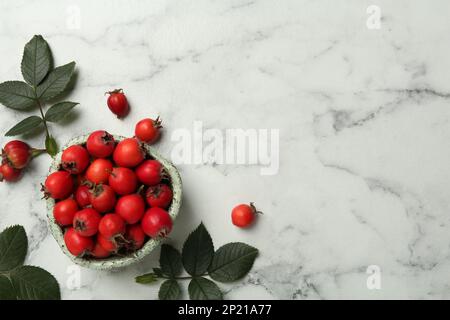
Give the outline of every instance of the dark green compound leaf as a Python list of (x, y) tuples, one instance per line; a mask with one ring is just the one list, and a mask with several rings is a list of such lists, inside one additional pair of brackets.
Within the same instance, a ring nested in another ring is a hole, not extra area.
[(182, 271), (182, 263), (181, 254), (176, 249), (169, 245), (163, 244), (161, 248), (160, 262), (161, 272), (166, 275), (170, 277), (174, 277), (179, 275)]
[(60, 289), (57, 281), (50, 273), (43, 269), (35, 266), (22, 266), (12, 271), (10, 275), (13, 286), (20, 300), (60, 300)]
[(211, 264), (208, 269), (209, 274), (213, 280), (224, 282), (229, 282), (237, 280), (245, 276), (251, 269), (259, 251), (253, 247), (243, 243), (229, 243), (219, 248), (215, 253)]
[(0, 271), (9, 271), (19, 266), (23, 265), (27, 252), (28, 243), (26, 234), (24, 228), (17, 225), (6, 228), (0, 235)]
[(15, 300), (16, 298), (16, 294), (11, 282), (10, 281), (6, 276), (0, 275), (0, 300)]
[(78, 103), (66, 101), (64, 102), (60, 102), (50, 107), (46, 113), (45, 116), (46, 121), (53, 122), (57, 122), (63, 120), (68, 114)]
[(177, 281), (173, 279), (169, 279), (169, 280), (164, 281), (161, 286), (159, 291), (158, 296), (160, 300), (175, 300), (179, 299), (181, 294), (181, 290), (179, 285)]
[(18, 123), (8, 131), (5, 135), (6, 136), (15, 136), (31, 132), (38, 128), (43, 122), (43, 121), (40, 117), (36, 116), (30, 116)]
[(25, 81), (32, 86), (36, 86), (41, 83), (50, 70), (52, 61), (50, 49), (47, 43), (41, 35), (35, 35), (25, 46), (22, 59), (21, 68), (22, 74)]
[(31, 107), (36, 105), (35, 94), (33, 90), (27, 83), (20, 81), (7, 81), (0, 84), (0, 103), (9, 108), (20, 110), (25, 110)]
[(75, 66), (75, 62), (72, 62), (65, 65), (58, 67), (51, 71), (45, 79), (37, 88), (37, 97), (42, 100), (46, 101), (55, 97), (63, 92), (69, 83), (73, 74)]
[(184, 267), (189, 274), (193, 276), (199, 276), (204, 274), (207, 270), (212, 260), (214, 253), (214, 248), (212, 240), (210, 235), (207, 230), (202, 223), (188, 236), (188, 237), (184, 244), (182, 251), (182, 260)]
[(223, 295), (219, 288), (214, 282), (203, 277), (194, 277), (190, 282), (188, 287), (189, 295), (191, 300), (223, 300)]

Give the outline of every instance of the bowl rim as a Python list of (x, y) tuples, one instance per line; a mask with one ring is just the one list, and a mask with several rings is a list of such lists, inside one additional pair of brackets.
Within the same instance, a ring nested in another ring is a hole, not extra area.
[[(53, 215), (53, 210), (55, 203), (55, 199), (49, 198), (46, 200), (47, 206), (47, 216), (51, 233), (55, 239), (62, 251), (76, 264), (87, 268), (99, 270), (108, 270), (125, 267), (140, 261), (161, 244), (162, 240), (149, 239), (142, 248), (132, 253), (122, 257), (114, 257), (103, 259), (87, 259), (76, 257), (69, 252), (65, 244), (63, 236), (63, 229), (56, 222)], [(178, 215), (181, 206), (182, 198), (182, 181), (178, 170), (171, 162), (160, 155), (154, 148), (147, 144), (143, 143), (143, 145), (149, 155), (161, 163), (170, 176), (173, 193), (173, 199), (168, 212), (175, 225), (175, 220)], [(59, 170), (62, 153), (65, 149), (73, 145), (78, 145), (85, 144), (89, 135), (82, 135), (71, 139), (54, 158), (49, 169), (49, 174)], [(112, 135), (117, 143), (127, 138), (119, 135)]]

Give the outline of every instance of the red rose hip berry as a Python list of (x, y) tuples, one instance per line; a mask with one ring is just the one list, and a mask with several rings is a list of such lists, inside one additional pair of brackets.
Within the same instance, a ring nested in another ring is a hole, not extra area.
[(80, 236), (89, 237), (94, 235), (98, 232), (100, 220), (102, 219), (101, 215), (95, 210), (91, 208), (87, 208), (77, 212), (74, 216), (73, 223), (73, 227)]
[(56, 222), (61, 226), (65, 226), (72, 225), (75, 214), (78, 212), (78, 205), (76, 201), (72, 199), (68, 198), (70, 199), (63, 200), (56, 203), (53, 210), (53, 214)]
[(84, 172), (88, 166), (90, 159), (88, 151), (83, 147), (79, 145), (73, 145), (64, 150), (61, 159), (62, 168), (72, 174), (80, 174)]
[(160, 162), (156, 160), (145, 160), (135, 171), (139, 181), (144, 184), (148, 186), (159, 184), (161, 182), (163, 175), (163, 168)]
[(138, 183), (137, 178), (133, 170), (123, 167), (114, 168), (109, 177), (109, 184), (118, 195), (124, 195), (131, 194), (136, 191)]
[(30, 146), (24, 142), (19, 140), (14, 140), (7, 143), (4, 147), (2, 153), (3, 163), (7, 163), (13, 168), (18, 169), (22, 169), (26, 167), (32, 158), (32, 154), (34, 149), (30, 148)]
[(173, 193), (169, 186), (165, 184), (158, 184), (154, 186), (150, 186), (147, 190), (146, 195), (146, 200), (148, 204), (152, 207), (158, 207), (166, 209), (170, 204), (172, 200), (173, 196)]
[(116, 214), (117, 214), (124, 219), (126, 223), (130, 224), (134, 224), (140, 221), (145, 212), (145, 203), (141, 195), (137, 194), (130, 194), (132, 195), (127, 195), (120, 198), (117, 203), (115, 210)]
[(67, 199), (73, 191), (74, 185), (74, 181), (70, 173), (66, 171), (58, 171), (53, 173), (48, 176), (43, 187), (44, 194), (46, 198), (50, 197), (57, 200)]
[(160, 129), (162, 128), (161, 121), (159, 117), (155, 120), (149, 118), (145, 119), (142, 120), (137, 123), (135, 129), (135, 135), (140, 141), (148, 143), (152, 143), (154, 142), (159, 138), (160, 134)]
[(118, 144), (114, 151), (113, 156), (114, 161), (118, 166), (122, 167), (133, 168), (140, 164), (145, 158), (145, 154), (141, 144), (136, 139), (132, 138), (128, 138), (118, 143)]
[(108, 214), (106, 214), (101, 220), (99, 226), (99, 233), (104, 237), (107, 239), (113, 239), (124, 234), (126, 229), (125, 224), (125, 222), (119, 215), (112, 213)]
[(82, 208), (89, 207), (87, 206), (91, 205), (90, 197), (90, 190), (88, 186), (84, 185), (80, 185), (77, 189), (75, 193), (75, 198), (79, 206)]
[(104, 159), (95, 159), (88, 168), (86, 172), (86, 178), (90, 181), (95, 184), (98, 184), (107, 183), (110, 175), (113, 169), (113, 165), (111, 161)]
[(131, 225), (127, 226), (127, 229), (125, 234), (125, 238), (127, 241), (127, 249), (133, 251), (140, 249), (143, 245), (145, 241), (146, 236), (140, 225), (141, 224), (133, 224), (135, 225)]
[(106, 249), (97, 241), (94, 246), (94, 248), (91, 253), (92, 256), (99, 259), (106, 258), (110, 256), (112, 252)]
[(88, 253), (92, 251), (94, 247), (94, 243), (91, 237), (84, 237), (80, 235), (76, 232), (74, 228), (69, 228), (64, 235), (64, 240), (67, 248), (72, 255), (79, 257), (83, 256)]
[(13, 182), (17, 181), (20, 177), (21, 173), (21, 170), (13, 168), (12, 166), (7, 163), (4, 163), (0, 165), (0, 182), (5, 181), (9, 182)]
[(107, 100), (107, 104), (110, 110), (119, 118), (125, 117), (128, 113), (129, 111), (129, 107), (127, 99), (122, 89), (115, 89), (115, 90), (108, 92), (109, 96)]
[(243, 228), (250, 226), (254, 221), (256, 217), (256, 215), (262, 213), (256, 209), (253, 203), (248, 204), (241, 204), (235, 207), (232, 211), (231, 218), (232, 216), (232, 223), (237, 226)]
[(98, 234), (97, 237), (97, 244), (98, 244), (107, 251), (111, 254), (112, 253), (116, 253), (119, 249), (120, 246), (118, 244), (114, 239), (108, 239), (103, 236), (100, 234)]
[(116, 195), (113, 189), (108, 185), (101, 184), (94, 187), (90, 192), (90, 201), (93, 208), (98, 211), (102, 213), (108, 212), (112, 210), (116, 203)]
[(153, 238), (164, 238), (169, 234), (172, 229), (172, 220), (168, 212), (163, 209), (156, 207), (147, 210), (141, 222), (141, 226), (145, 234)]
[(115, 141), (113, 136), (106, 131), (101, 130), (91, 133), (87, 140), (86, 147), (88, 151), (93, 157), (100, 158), (106, 158), (112, 155), (115, 147)]

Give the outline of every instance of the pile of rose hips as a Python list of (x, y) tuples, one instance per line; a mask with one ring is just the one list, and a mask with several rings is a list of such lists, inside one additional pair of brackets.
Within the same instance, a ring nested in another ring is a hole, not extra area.
[(0, 168), (0, 182), (4, 181), (11, 182), (17, 181), (20, 177), (23, 169), (26, 168), (29, 163), (33, 158), (42, 153), (46, 151), (44, 150), (32, 148), (26, 143), (22, 141), (18, 140), (14, 140), (9, 142), (3, 147), (1, 155), (2, 157)]
[[(48, 176), (43, 187), (46, 196), (56, 200), (53, 213), (56, 222), (64, 229), (64, 241), (69, 251), (75, 256), (84, 257), (105, 258), (115, 254), (119, 255), (126, 254), (140, 249), (148, 238), (165, 238), (172, 228), (172, 220), (167, 211), (172, 201), (173, 194), (168, 176), (160, 162), (150, 157), (143, 148), (141, 141), (148, 142), (151, 141), (137, 132), (136, 138), (128, 138), (116, 143), (113, 136), (105, 131), (95, 131), (89, 136), (85, 145), (73, 145), (64, 150), (62, 154), (60, 170), (53, 173)], [(145, 119), (157, 126), (156, 121)]]

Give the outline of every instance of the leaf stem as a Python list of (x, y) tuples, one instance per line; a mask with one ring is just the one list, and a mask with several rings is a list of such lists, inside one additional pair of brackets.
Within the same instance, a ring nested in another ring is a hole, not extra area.
[(44, 125), (47, 137), (50, 137), (50, 133), (49, 132), (48, 127), (43, 110), (42, 106), (39, 100), (40, 99), (36, 99), (37, 104), (39, 108)]

